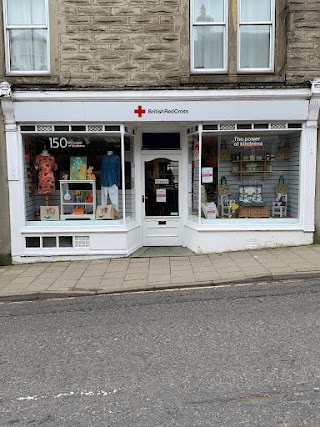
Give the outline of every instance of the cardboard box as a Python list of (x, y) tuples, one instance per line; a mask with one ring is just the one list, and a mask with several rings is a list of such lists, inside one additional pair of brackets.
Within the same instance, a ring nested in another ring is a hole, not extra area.
[(116, 219), (121, 219), (121, 217), (117, 210), (115, 209), (113, 205), (98, 205), (96, 211), (96, 219), (107, 219), (111, 220)]
[(113, 205), (98, 205), (96, 211), (96, 219), (114, 219), (114, 213), (113, 209), (114, 209)]
[(57, 206), (40, 206), (40, 220), (43, 221), (47, 221), (58, 220), (60, 219), (59, 212), (59, 207)]
[(200, 206), (202, 206), (202, 210), (204, 214), (205, 218), (210, 219), (216, 219), (217, 217), (217, 208), (216, 204), (212, 202), (213, 203), (204, 203)]

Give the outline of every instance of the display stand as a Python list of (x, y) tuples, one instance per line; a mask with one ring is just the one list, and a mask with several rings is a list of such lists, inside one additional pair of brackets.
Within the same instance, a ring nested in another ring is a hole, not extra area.
[(245, 156), (242, 152), (238, 155), (239, 160), (232, 160), (231, 162), (233, 166), (232, 167), (231, 173), (239, 175), (239, 179), (242, 181), (245, 175), (250, 175), (259, 174), (264, 181), (267, 174), (272, 172), (272, 168), (271, 164), (272, 160), (271, 158), (267, 158), (266, 152), (262, 152), (260, 156), (250, 155)]
[[(88, 219), (92, 220), (95, 219), (96, 203), (96, 180), (60, 180), (60, 195), (61, 211), (60, 218), (61, 220), (76, 219)], [(74, 194), (78, 192), (82, 194), (78, 197)], [(92, 194), (91, 201), (89, 195)]]

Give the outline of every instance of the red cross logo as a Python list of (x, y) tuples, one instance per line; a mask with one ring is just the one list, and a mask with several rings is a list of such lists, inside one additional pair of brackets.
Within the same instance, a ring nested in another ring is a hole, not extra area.
[(146, 112), (146, 110), (141, 107), (143, 106), (139, 105), (138, 104), (138, 108), (134, 110), (134, 113), (138, 115), (139, 118), (141, 118), (143, 114), (147, 113)]

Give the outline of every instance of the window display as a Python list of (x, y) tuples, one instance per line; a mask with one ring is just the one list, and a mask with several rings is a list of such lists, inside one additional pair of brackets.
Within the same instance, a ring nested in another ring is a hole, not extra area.
[[(95, 219), (96, 203), (96, 180), (60, 180), (60, 191), (61, 211), (60, 220), (73, 219)], [(76, 186), (77, 190), (73, 190), (70, 195), (70, 185)]]
[[(217, 220), (221, 219), (240, 218), (248, 219), (255, 218), (276, 218), (281, 219), (298, 217), (300, 138), (300, 132), (295, 130), (285, 132), (234, 133), (200, 132), (189, 136), (189, 164), (192, 183), (189, 187), (190, 196), (193, 202), (189, 214), (190, 219), (195, 216), (195, 220), (201, 211), (201, 223), (212, 219)], [(201, 208), (198, 212), (199, 205), (195, 202), (201, 196)], [(215, 212), (217, 206), (217, 215), (208, 215), (209, 211)], [(201, 153), (201, 158), (194, 153)]]
[(41, 153), (36, 156), (35, 163), (34, 165), (35, 169), (38, 173), (38, 190), (39, 194), (49, 195), (55, 193), (55, 180), (54, 173), (58, 168), (58, 166), (53, 155), (48, 153), (45, 146)]
[[(199, 201), (199, 135), (195, 134), (189, 136), (188, 144), (189, 146), (188, 182), (188, 206), (189, 216), (197, 215), (198, 211)], [(202, 189), (204, 190), (204, 186)]]
[(102, 156), (101, 163), (101, 205), (108, 205), (108, 195), (110, 200), (110, 201), (118, 211), (118, 189), (120, 185), (120, 157), (111, 150), (108, 150), (106, 155)]
[[(110, 219), (116, 222), (122, 221), (124, 214), (129, 218), (134, 218), (133, 151), (133, 143), (129, 135), (122, 138), (120, 134), (104, 135), (84, 134), (60, 136), (42, 135), (23, 135), (24, 151), (25, 191), (25, 206), (26, 220), (29, 225), (34, 221), (50, 221), (90, 220), (91, 224), (102, 219)], [(109, 206), (108, 210), (112, 215), (97, 215), (97, 207), (101, 210), (101, 206)], [(54, 213), (48, 211), (48, 207), (53, 209)], [(124, 172), (122, 177), (122, 164), (124, 165)], [(126, 209), (124, 213), (124, 205), (126, 205)], [(43, 210), (44, 205), (47, 209)]]

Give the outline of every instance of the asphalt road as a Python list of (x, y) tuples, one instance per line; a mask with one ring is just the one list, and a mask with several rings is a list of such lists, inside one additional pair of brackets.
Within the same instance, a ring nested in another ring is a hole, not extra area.
[(303, 281), (193, 290), (91, 297), (74, 299), (0, 304), (0, 426), (110, 427), (168, 427), (172, 426), (187, 427), (279, 426), (283, 427), (320, 426), (320, 282), (301, 282)]

